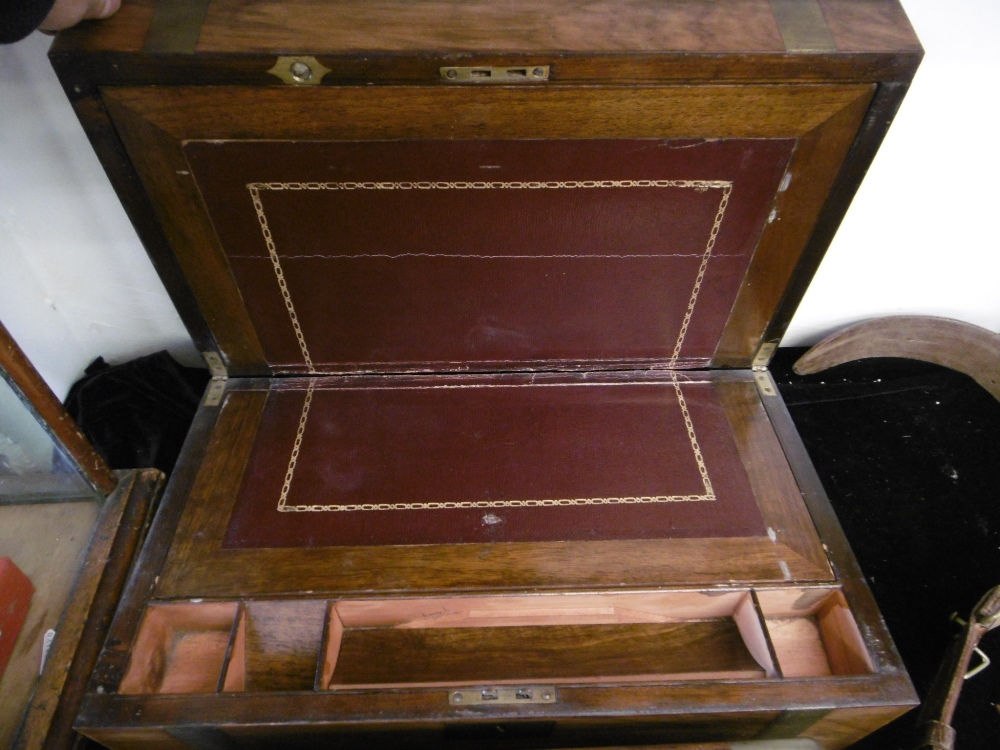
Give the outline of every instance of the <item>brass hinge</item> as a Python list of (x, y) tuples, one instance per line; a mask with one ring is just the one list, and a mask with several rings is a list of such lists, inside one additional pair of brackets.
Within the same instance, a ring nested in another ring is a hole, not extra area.
[(777, 391), (774, 384), (767, 367), (773, 355), (777, 348), (778, 344), (774, 342), (769, 342), (761, 345), (752, 362), (752, 369), (759, 392), (764, 396), (772, 397), (777, 395)]
[(778, 346), (777, 343), (770, 342), (768, 343), (763, 343), (758, 350), (752, 362), (752, 369), (755, 371), (762, 371), (767, 369), (768, 365)]
[(226, 386), (228, 375), (221, 357), (217, 352), (203, 352), (202, 355), (207, 364), (211, 376), (211, 380), (206, 391), (203, 403), (206, 407), (211, 407), (218, 406), (221, 402)]

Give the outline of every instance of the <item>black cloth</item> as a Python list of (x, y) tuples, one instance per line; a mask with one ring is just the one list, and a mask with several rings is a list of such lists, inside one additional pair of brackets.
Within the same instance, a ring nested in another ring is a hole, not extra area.
[(100, 357), (87, 368), (86, 375), (73, 386), (66, 400), (66, 408), (112, 469), (157, 468), (169, 474), (176, 460), (209, 378), (206, 370), (180, 366), (165, 350), (160, 352), (111, 367)]
[(16, 42), (28, 36), (40, 25), (55, 4), (55, 0), (0, 0), (0, 43), (5, 44)]
[[(1000, 583), (1000, 404), (969, 377), (942, 367), (903, 359), (869, 359), (846, 364), (816, 375), (801, 377), (791, 373), (791, 365), (806, 349), (781, 349), (770, 368), (921, 698), (925, 697), (949, 642), (958, 628), (948, 618), (956, 610), (964, 619), (985, 591)], [(957, 731), (956, 750), (995, 750), (1000, 744), (1000, 629), (985, 635), (980, 645), (995, 664), (964, 684), (953, 724)], [(913, 711), (855, 746), (856, 750), (907, 750), (912, 747), (917, 711)]]

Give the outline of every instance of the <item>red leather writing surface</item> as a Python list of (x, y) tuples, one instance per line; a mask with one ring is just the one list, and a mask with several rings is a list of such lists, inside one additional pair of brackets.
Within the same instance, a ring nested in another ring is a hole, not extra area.
[(705, 141), (636, 140), (309, 142), (189, 142), (184, 149), (270, 365), (279, 373), (414, 370), (432, 371), (557, 369), (665, 363), (673, 367), (703, 366), (710, 360), (731, 310), (794, 145), (792, 140), (745, 139)]
[(766, 533), (725, 416), (710, 382), (674, 382), (669, 375), (444, 376), (365, 378), (327, 378), (277, 387), (269, 395), (224, 541), (226, 547), (315, 547), (341, 545), (409, 544), (756, 536)]
[(20, 632), (24, 624), (34, 591), (32, 583), (10, 558), (0, 556), (0, 676), (2, 676), (11, 657)]

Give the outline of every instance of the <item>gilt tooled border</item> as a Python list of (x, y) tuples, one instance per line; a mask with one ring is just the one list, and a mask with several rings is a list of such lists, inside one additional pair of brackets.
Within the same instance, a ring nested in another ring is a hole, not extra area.
[[(670, 367), (677, 363), (732, 191), (732, 181), (692, 180), (583, 180), (579, 181), (519, 182), (351, 182), (333, 183), (311, 182), (251, 183), (247, 185), (283, 300), (309, 374), (317, 374), (288, 286), (263, 205), (261, 190), (335, 190), (542, 189), (663, 188), (688, 188), (702, 192), (712, 188), (721, 190), (720, 202), (705, 246), (670, 360)], [(324, 505), (287, 505), (315, 389), (315, 382), (310, 380), (278, 503), (278, 512), (346, 512), (400, 510), (486, 509), (502, 508), (645, 504), (712, 501), (716, 499), (683, 392), (675, 378), (673, 383), (693, 454), (704, 489), (704, 494), (586, 498), (535, 499), (493, 501), (456, 501), (405, 503), (367, 503)]]
[[(299, 420), (298, 426), (277, 507), (278, 512), (345, 512), (423, 510), (444, 510), (557, 507), (608, 505), (625, 505), (712, 501), (716, 499), (690, 413), (680, 384), (674, 376), (672, 383), (682, 415), (690, 445), (704, 490), (704, 494), (586, 498), (529, 499), (493, 501), (461, 501), (378, 503), (352, 503), (321, 505), (288, 505), (288, 500), (315, 390), (315, 379), (310, 379)], [(424, 386), (425, 389), (460, 387), (484, 387), (470, 385), (466, 386)], [(498, 386), (503, 387), (544, 387), (537, 384), (533, 386)], [(569, 388), (575, 384), (566, 384)]]
[(733, 182), (724, 180), (570, 180), (572, 181), (446, 182), (421, 181), (415, 182), (268, 182), (250, 183), (246, 185), (249, 192), (282, 298), (308, 374), (318, 374), (310, 353), (292, 298), (263, 204), (261, 191), (307, 191), (330, 190), (342, 191), (365, 190), (406, 190), (583, 189), (654, 188), (685, 188), (703, 192), (710, 189), (721, 189), (721, 197), (692, 288), (688, 303), (668, 365), (672, 367), (676, 365), (695, 307), (732, 191)]

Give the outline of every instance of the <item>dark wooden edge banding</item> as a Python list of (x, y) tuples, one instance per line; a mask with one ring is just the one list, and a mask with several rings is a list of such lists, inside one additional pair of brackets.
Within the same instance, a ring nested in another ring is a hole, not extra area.
[(782, 37), (787, 52), (835, 52), (837, 48), (834, 38), (821, 9), (816, 0), (770, 0), (772, 11)]
[(181, 453), (148, 534), (141, 558), (136, 561), (123, 588), (120, 606), (111, 623), (96, 666), (91, 676), (88, 692), (115, 691), (122, 677), (130, 655), (130, 648), (145, 610), (145, 604), (155, 587), (162, 561), (166, 554), (178, 520), (199, 467), (198, 457), (214, 428), (221, 410), (217, 408), (199, 408), (184, 444)]
[(871, 650), (871, 654), (877, 673), (897, 679), (902, 696), (915, 706), (917, 699), (887, 628), (822, 484), (782, 399), (778, 398), (766, 398), (762, 402), (802, 493), (838, 578), (843, 584), (843, 592)]
[[(383, 731), (393, 724), (408, 729), (438, 730), (441, 723), (483, 722), (485, 715), (463, 708), (460, 713), (448, 703), (446, 690), (439, 688), (412, 688), (387, 690), (303, 691), (255, 694), (252, 715), (244, 702), (231, 695), (210, 694), (161, 696), (141, 695), (87, 694), (81, 712), (79, 726), (87, 737), (110, 742), (115, 731), (172, 731), (179, 726), (192, 726), (189, 717), (212, 716), (214, 726), (257, 731), (260, 747), (276, 740), (277, 732), (268, 737), (269, 724), (282, 723), (289, 725), (321, 719), (319, 727), (332, 735), (338, 730)], [(868, 675), (794, 680), (794, 690), (783, 680), (756, 679), (750, 691), (745, 680), (704, 683), (680, 681), (655, 684), (563, 685), (558, 688), (559, 702), (533, 706), (533, 715), (553, 721), (586, 723), (589, 728), (616, 723), (618, 737), (629, 738), (629, 725), (639, 717), (662, 724), (663, 733), (670, 732), (671, 724), (699, 716), (717, 725), (720, 716), (737, 714), (752, 720), (762, 732), (785, 711), (815, 710), (814, 721), (837, 700), (838, 708), (904, 708), (914, 704), (917, 699), (883, 677)], [(526, 719), (525, 706), (508, 704), (490, 707), (489, 722)]]
[(909, 87), (909, 82), (880, 83), (864, 120), (836, 179), (808, 242), (762, 341), (769, 342), (780, 341), (820, 264), (882, 142)]
[(84, 480), (101, 495), (109, 495), (118, 484), (118, 479), (86, 438), (58, 399), (38, 373), (4, 326), (0, 323), (0, 375), (36, 417), (39, 423), (74, 463)]
[(194, 54), (211, 0), (161, 0), (157, 4), (144, 41), (143, 52), (152, 54), (161, 53)]

